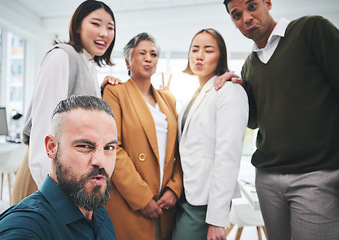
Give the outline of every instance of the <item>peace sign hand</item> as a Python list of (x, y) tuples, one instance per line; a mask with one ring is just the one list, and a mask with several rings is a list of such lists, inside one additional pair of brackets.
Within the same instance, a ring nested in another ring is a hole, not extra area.
[(172, 77), (172, 75), (171, 73), (167, 84), (166, 86), (165, 83), (164, 74), (162, 71), (162, 84), (160, 86), (160, 90), (168, 90), (168, 91), (170, 90), (170, 86)]

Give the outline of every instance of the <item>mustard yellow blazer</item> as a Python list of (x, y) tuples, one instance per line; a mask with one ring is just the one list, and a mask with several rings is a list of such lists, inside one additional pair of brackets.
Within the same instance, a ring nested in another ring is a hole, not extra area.
[[(161, 110), (167, 117), (168, 130), (163, 184), (160, 190), (160, 176), (159, 157), (155, 126), (153, 118), (140, 90), (134, 81), (131, 79), (124, 83), (113, 86), (109, 85), (104, 89), (103, 99), (108, 102), (114, 113), (116, 124), (117, 124), (119, 145), (117, 151), (116, 167), (112, 178), (111, 191), (111, 195), (105, 207), (113, 223), (118, 240), (129, 240), (133, 239), (144, 240), (150, 240), (154, 239), (155, 227), (155, 221), (145, 218), (140, 214), (139, 210), (144, 208), (148, 204), (152, 198), (157, 201), (159, 197), (159, 192), (163, 193), (166, 188), (170, 188), (176, 195), (179, 199), (182, 191), (182, 172), (180, 162), (177, 155), (177, 115), (175, 107), (175, 100), (172, 94), (167, 91), (159, 91), (151, 87), (155, 98)], [(161, 239), (169, 239), (174, 218), (175, 207), (165, 212), (160, 218)]]

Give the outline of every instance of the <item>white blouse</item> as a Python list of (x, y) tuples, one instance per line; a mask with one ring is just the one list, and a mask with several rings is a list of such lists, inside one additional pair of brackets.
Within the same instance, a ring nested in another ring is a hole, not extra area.
[[(29, 146), (29, 167), (33, 178), (39, 189), (50, 170), (51, 162), (46, 153), (44, 142), (45, 136), (51, 133), (51, 118), (53, 110), (60, 101), (68, 97), (69, 71), (69, 59), (67, 54), (64, 50), (56, 48), (46, 55), (39, 69), (37, 77), (36, 84), (33, 94), (32, 105), (32, 125)], [(93, 62), (88, 60), (92, 57), (85, 50), (81, 55), (88, 64), (89, 69), (95, 82), (97, 96), (100, 97), (100, 90)]]
[(158, 103), (156, 103), (155, 107), (154, 107), (148, 103), (147, 104), (153, 117), (155, 124), (157, 140), (159, 154), (160, 174), (160, 191), (162, 186), (163, 180), (164, 171), (165, 159), (166, 152), (167, 136), (168, 128), (167, 124), (166, 115), (162, 113)]

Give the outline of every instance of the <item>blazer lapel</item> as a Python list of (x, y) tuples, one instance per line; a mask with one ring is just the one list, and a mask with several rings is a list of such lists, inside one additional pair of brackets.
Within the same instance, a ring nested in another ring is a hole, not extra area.
[(193, 97), (192, 95), (192, 98), (189, 99), (184, 105), (178, 116), (178, 123), (177, 127), (178, 131), (178, 138), (180, 141), (182, 134), (182, 130), (181, 125), (182, 127), (182, 121), (183, 115), (185, 111), (189, 104)]
[(155, 126), (154, 120), (152, 116), (148, 106), (145, 101), (138, 87), (135, 82), (131, 79), (126, 82), (127, 85), (126, 88), (131, 100), (134, 107), (134, 109), (137, 115), (144, 130), (146, 136), (155, 155), (157, 159), (159, 159), (159, 155), (157, 141)]
[(201, 90), (199, 94), (195, 100), (187, 116), (183, 130), (182, 135), (183, 136), (184, 136), (189, 126), (191, 120), (194, 113), (198, 108), (203, 101), (207, 93), (208, 92), (213, 89), (214, 81), (215, 77), (213, 77), (209, 80), (208, 80)]

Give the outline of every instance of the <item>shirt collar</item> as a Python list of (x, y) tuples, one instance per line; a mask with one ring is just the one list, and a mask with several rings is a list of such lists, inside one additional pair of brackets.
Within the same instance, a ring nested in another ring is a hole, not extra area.
[[(265, 47), (269, 46), (272, 41), (277, 37), (284, 37), (285, 35), (286, 30), (290, 22), (290, 21), (284, 18), (280, 18), (273, 30), (269, 38)], [(257, 52), (263, 49), (265, 48), (263, 48), (261, 49), (254, 43), (252, 50), (255, 52)]]
[(41, 192), (49, 203), (54, 209), (56, 213), (62, 221), (66, 224), (68, 224), (79, 220), (85, 218), (81, 211), (79, 209), (74, 203), (64, 192), (56, 182), (48, 176), (47, 176), (40, 190)]

